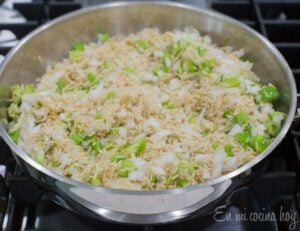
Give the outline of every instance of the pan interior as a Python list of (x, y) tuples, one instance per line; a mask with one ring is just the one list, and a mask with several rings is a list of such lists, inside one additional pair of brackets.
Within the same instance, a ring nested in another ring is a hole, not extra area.
[(150, 28), (154, 27), (163, 32), (168, 30), (181, 29), (188, 27), (193, 27), (200, 31), (202, 35), (208, 34), (218, 46), (223, 46), (228, 45), (238, 50), (244, 48), (246, 58), (254, 64), (254, 71), (263, 83), (272, 83), (278, 87), (281, 92), (281, 99), (276, 106), (276, 109), (289, 114), (295, 107), (293, 100), (295, 96), (295, 91), (294, 82), (290, 75), (288, 65), (275, 55), (272, 47), (268, 46), (250, 31), (244, 28), (238, 23), (206, 11), (198, 10), (185, 7), (180, 7), (164, 4), (153, 4), (141, 3), (139, 4), (129, 4), (113, 5), (109, 7), (100, 7), (89, 10), (84, 10), (58, 20), (54, 23), (45, 26), (38, 31), (23, 40), (14, 51), (12, 51), (2, 67), (0, 71), (0, 119), (5, 119), (7, 110), (9, 91), (10, 86), (14, 84), (20, 84), (35, 83), (38, 78), (45, 72), (46, 67), (66, 57), (72, 44), (77, 41), (81, 41), (88, 43), (96, 40), (98, 31), (104, 31), (112, 35), (117, 35), (121, 34), (125, 35), (139, 31), (145, 28)]

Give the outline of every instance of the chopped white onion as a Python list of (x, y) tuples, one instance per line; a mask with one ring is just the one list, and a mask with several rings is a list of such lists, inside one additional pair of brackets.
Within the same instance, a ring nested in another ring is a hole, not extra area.
[(158, 176), (162, 175), (166, 175), (166, 172), (162, 167), (158, 166), (152, 166), (152, 168), (151, 168), (153, 173), (156, 175), (160, 175)]
[(176, 78), (175, 78), (171, 80), (169, 84), (169, 89), (172, 90), (173, 90), (179, 87), (180, 85), (180, 83), (178, 79)]
[(147, 162), (143, 159), (138, 157), (137, 158), (133, 158), (131, 159), (133, 163), (137, 168), (145, 170), (147, 166)]
[(238, 124), (235, 124), (229, 132), (228, 135), (230, 136), (234, 136), (239, 133), (243, 132), (243, 131), (242, 127)]
[(104, 85), (103, 87), (103, 82), (101, 81), (98, 85), (89, 92), (89, 97), (93, 99), (95, 98), (95, 99), (99, 97), (104, 93), (103, 89)]
[(145, 120), (144, 127), (151, 127), (155, 129), (159, 129), (160, 128), (160, 124), (159, 123), (156, 119), (152, 118), (148, 119), (146, 122)]
[(141, 181), (144, 179), (145, 175), (146, 174), (142, 171), (138, 170), (136, 171), (132, 171), (134, 172), (129, 173), (128, 178), (129, 180), (134, 181), (140, 180)]
[(228, 158), (227, 162), (226, 160), (223, 166), (223, 170), (226, 171), (231, 171), (237, 168), (238, 166), (238, 160), (237, 158), (233, 156), (233, 157)]
[(178, 161), (175, 154), (173, 153), (162, 153), (160, 157), (155, 160), (155, 163), (161, 166), (163, 166), (167, 164), (170, 164), (175, 165), (179, 162)]
[(127, 137), (127, 129), (124, 127), (119, 127), (119, 133), (120, 137), (125, 138)]
[(150, 137), (152, 141), (153, 140), (154, 142), (158, 142), (160, 141), (166, 137), (172, 134), (172, 131), (168, 130), (161, 130), (155, 133)]
[(133, 120), (128, 120), (126, 124), (126, 126), (129, 130), (130, 129), (134, 128), (136, 124), (135, 123)]
[(213, 168), (212, 177), (215, 178), (220, 176), (222, 172), (224, 156), (222, 153), (215, 153), (215, 156), (213, 162)]
[(210, 158), (211, 156), (212, 158), (212, 154), (198, 154), (194, 157), (195, 161), (199, 161)]
[(128, 115), (127, 114), (126, 110), (122, 109), (120, 111), (116, 113), (116, 116), (119, 118), (124, 118)]

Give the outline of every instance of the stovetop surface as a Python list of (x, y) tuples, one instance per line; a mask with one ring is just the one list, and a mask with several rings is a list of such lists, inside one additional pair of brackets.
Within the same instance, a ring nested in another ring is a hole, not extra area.
[[(162, 231), (167, 230), (206, 230), (210, 231), (219, 230), (231, 231), (248, 230), (262, 230), (267, 231), (280, 230), (300, 230), (299, 217), (300, 195), (299, 179), (300, 173), (300, 146), (298, 134), (290, 132), (270, 157), (260, 164), (261, 173), (211, 206), (205, 208), (205, 212), (199, 211), (191, 215), (188, 219), (169, 224), (141, 226), (129, 225), (124, 225), (96, 220), (84, 217), (67, 210), (54, 203), (45, 195), (24, 175), (14, 161), (9, 149), (1, 139), (0, 142), (0, 165), (4, 165), (6, 169), (6, 174), (0, 177), (0, 227), (4, 230), (12, 231), (23, 230), (29, 231), (38, 230), (73, 230), (109, 230), (124, 231), (131, 230), (135, 231), (150, 230)], [(298, 56), (300, 52), (300, 1), (290, 0), (285, 1), (273, 0), (216, 0), (203, 2), (190, 0), (185, 2), (197, 5), (207, 6), (213, 9), (233, 17), (253, 28), (271, 40), (286, 58), (292, 69), (297, 85), (300, 85), (300, 62)], [(14, 22), (7, 22), (0, 18), (0, 54), (5, 55), (14, 44), (26, 34), (45, 22), (63, 14), (80, 8), (92, 2), (109, 2), (106, 1), (41, 0), (21, 2), (9, 5), (21, 13), (16, 15), (21, 18)], [(15, 36), (10, 35), (9, 41), (1, 40), (1, 30), (11, 30)]]

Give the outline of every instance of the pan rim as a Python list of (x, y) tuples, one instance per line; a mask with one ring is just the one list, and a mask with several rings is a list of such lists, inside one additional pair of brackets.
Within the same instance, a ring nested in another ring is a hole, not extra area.
[(280, 132), (266, 150), (247, 163), (235, 170), (227, 174), (205, 182), (188, 186), (183, 188), (178, 188), (146, 191), (140, 190), (115, 189), (95, 186), (68, 178), (38, 163), (21, 150), (10, 138), (3, 124), (0, 124), (0, 134), (14, 153), (29, 165), (46, 175), (60, 181), (75, 187), (85, 188), (103, 193), (108, 193), (130, 195), (151, 195), (181, 193), (192, 190), (209, 187), (223, 182), (224, 181), (229, 180), (253, 167), (269, 155), (275, 149), (285, 136), (289, 129), (292, 123), (296, 109), (297, 95), (295, 81), (291, 70), (285, 59), (273, 44), (267, 39), (257, 32), (238, 21), (230, 17), (209, 9), (197, 8), (193, 6), (180, 3), (170, 2), (143, 1), (137, 2), (117, 2), (98, 5), (84, 8), (80, 10), (69, 13), (51, 21), (39, 27), (27, 35), (7, 54), (5, 59), (0, 67), (0, 78), (9, 62), (22, 46), (28, 42), (32, 38), (38, 35), (49, 28), (59, 23), (93, 11), (97, 11), (105, 8), (124, 7), (131, 5), (152, 5), (173, 7), (196, 12), (207, 15), (234, 25), (254, 35), (259, 41), (265, 45), (266, 49), (270, 50), (284, 69), (288, 78), (289, 85), (291, 92), (290, 108), (285, 122)]

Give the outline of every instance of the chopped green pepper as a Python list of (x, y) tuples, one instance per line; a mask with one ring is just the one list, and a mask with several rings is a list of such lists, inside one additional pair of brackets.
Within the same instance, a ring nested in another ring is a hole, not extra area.
[(99, 151), (103, 148), (102, 144), (98, 141), (92, 141), (94, 142), (90, 142), (89, 145), (89, 150), (93, 153), (99, 153)]
[(113, 69), (113, 65), (110, 63), (104, 62), (102, 67), (104, 67), (102, 68), (106, 70)]
[(123, 73), (127, 74), (128, 75), (136, 73), (135, 72), (135, 71), (132, 67), (128, 66), (127, 66), (123, 68)]
[(129, 157), (130, 156), (126, 153), (122, 152), (118, 152), (114, 154), (111, 159), (113, 162), (117, 162), (125, 159)]
[(252, 130), (252, 126), (251, 123), (248, 123), (244, 125), (244, 131), (247, 133), (251, 134)]
[(77, 145), (81, 145), (84, 149), (89, 151), (90, 153), (94, 154), (99, 153), (99, 151), (103, 148), (102, 144), (99, 140), (95, 134), (91, 135), (86, 135), (82, 133), (79, 132), (72, 135), (71, 138)]
[(25, 84), (27, 85), (24, 85), (24, 93), (31, 94), (35, 93), (35, 87), (34, 89), (33, 85), (29, 84)]
[(188, 123), (191, 124), (196, 124), (197, 122), (197, 117), (193, 116), (190, 116), (188, 119)]
[(38, 152), (36, 155), (36, 159), (38, 163), (43, 164), (44, 164), (45, 160), (45, 153), (43, 152)]
[(57, 90), (58, 92), (62, 92), (64, 88), (65, 88), (68, 83), (66, 79), (62, 78), (58, 79), (56, 82)]
[(240, 80), (234, 77), (226, 77), (228, 78), (224, 78), (221, 83), (223, 84), (221, 85), (223, 85), (230, 88), (237, 87), (240, 85)]
[(98, 186), (102, 184), (101, 179), (97, 177), (94, 177), (90, 179), (89, 182), (91, 185)]
[(96, 76), (94, 76), (96, 75), (92, 73), (88, 73), (87, 76), (87, 80), (92, 84), (94, 84), (97, 80)]
[(138, 40), (136, 40), (134, 44), (137, 49), (142, 52), (143, 51), (149, 48), (150, 45), (148, 41), (140, 39)]
[(234, 116), (233, 119), (234, 122), (240, 124), (238, 125), (243, 125), (248, 122), (249, 119), (247, 114), (244, 112), (240, 112)]
[(150, 182), (154, 184), (155, 184), (159, 181), (158, 176), (154, 175), (150, 177)]
[(189, 162), (185, 161), (180, 161), (176, 166), (171, 172), (170, 178), (172, 182), (172, 180), (184, 177), (184, 176), (192, 174), (194, 170), (198, 169), (198, 165), (197, 163), (193, 161)]
[(239, 143), (245, 148), (251, 145), (252, 139), (252, 135), (249, 133), (239, 133), (235, 135), (235, 140)]
[(254, 136), (252, 140), (252, 148), (256, 151), (260, 153), (264, 151), (269, 145), (270, 141), (268, 137), (264, 135), (260, 134), (258, 134)]
[(170, 49), (170, 54), (173, 56), (177, 56), (186, 46), (187, 44), (183, 41), (180, 40), (171, 45), (169, 51)]
[(20, 111), (18, 105), (15, 103), (11, 103), (9, 107), (8, 108), (8, 114), (9, 118), (16, 121), (18, 118), (20, 114)]
[(82, 54), (85, 49), (85, 44), (82, 42), (77, 42), (72, 45), (71, 50), (69, 53), (69, 59), (74, 62), (76, 62), (82, 60), (83, 56)]
[(215, 151), (220, 145), (219, 143), (212, 143), (212, 147)]
[(163, 53), (162, 57), (161, 55), (161, 60), (162, 60), (165, 66), (169, 66), (169, 65), (171, 62), (171, 55), (168, 53)]
[(268, 134), (272, 137), (275, 137), (279, 132), (283, 121), (285, 117), (285, 113), (277, 111), (275, 111), (271, 113), (267, 116), (270, 118), (265, 124), (266, 129)]
[(84, 134), (80, 133), (76, 133), (72, 135), (71, 138), (77, 145), (80, 145), (84, 140), (86, 136)]
[(180, 74), (184, 73), (185, 70), (184, 69), (183, 65), (180, 65), (176, 70), (177, 73)]
[(265, 123), (266, 130), (268, 134), (272, 137), (274, 137), (279, 133), (280, 129), (280, 128), (273, 123), (273, 121), (269, 120)]
[(11, 100), (13, 104), (14, 103), (18, 106), (20, 106), (22, 101), (22, 96), (25, 94), (31, 94), (35, 93), (35, 89), (32, 84), (28, 84), (20, 86), (18, 85), (13, 85), (11, 88), (12, 96)]
[(167, 66), (162, 66), (164, 67), (153, 68), (151, 71), (152, 74), (156, 76), (163, 76), (168, 73), (169, 73), (170, 70), (169, 69)]
[(271, 102), (275, 101), (280, 97), (280, 93), (279, 92), (275, 86), (271, 84), (267, 84), (269, 85), (264, 86), (259, 90), (259, 94), (263, 102)]
[(100, 79), (99, 81), (93, 73), (88, 73), (87, 75), (87, 79), (90, 85), (88, 88), (88, 90), (90, 90), (96, 86), (100, 83)]
[(60, 164), (58, 160), (54, 159), (51, 159), (49, 163), (49, 166), (53, 168), (59, 167)]
[(197, 48), (197, 52), (200, 57), (204, 56), (206, 52), (206, 50), (202, 47), (198, 46)]
[(11, 89), (12, 93), (12, 97), (11, 99), (12, 103), (14, 103), (18, 106), (20, 106), (22, 101), (23, 89), (19, 86), (12, 86)]
[(186, 59), (183, 65), (183, 66), (186, 72), (187, 71), (189, 73), (194, 73), (198, 71), (199, 69), (198, 65), (191, 59)]
[(169, 109), (171, 110), (176, 108), (177, 106), (175, 103), (170, 100), (168, 100), (161, 103), (161, 104), (164, 108)]
[(225, 118), (233, 118), (234, 109), (226, 109), (224, 112), (222, 117)]
[(175, 175), (179, 174), (180, 175), (184, 173), (184, 172), (188, 172), (186, 173), (190, 174), (195, 170), (198, 168), (198, 164), (195, 162), (188, 162), (182, 161), (177, 164), (176, 169), (174, 173)]
[(117, 148), (117, 144), (114, 142), (109, 140), (105, 142), (104, 147), (106, 150), (110, 150), (115, 148), (116, 146)]
[(176, 180), (176, 185), (179, 187), (184, 187), (188, 185), (189, 184), (188, 180), (183, 178), (180, 178)]
[(85, 44), (82, 42), (74, 42), (76, 43), (72, 44), (71, 49), (71, 51), (84, 51), (85, 49)]
[(106, 99), (111, 99), (115, 98), (116, 94), (116, 92), (114, 91), (109, 91), (106, 96)]
[(209, 76), (212, 72), (213, 68), (217, 65), (217, 60), (215, 59), (210, 59), (203, 61), (200, 65), (199, 70), (201, 73)]
[(98, 139), (96, 135), (89, 135), (91, 136), (87, 136), (84, 141), (84, 146), (86, 146), (86, 150), (87, 148), (90, 152), (95, 153), (99, 153), (99, 152), (103, 147), (101, 143)]
[(285, 116), (285, 113), (277, 111), (275, 111), (273, 112), (268, 115), (269, 117), (278, 128), (280, 128), (283, 120), (284, 120)]
[(83, 58), (82, 52), (80, 51), (70, 51), (69, 54), (69, 59), (73, 62), (77, 62), (82, 60)]
[(188, 173), (192, 174), (191, 173), (195, 170), (198, 169), (198, 164), (195, 162), (189, 162), (187, 165)]
[(145, 138), (143, 138), (136, 141), (136, 142), (128, 146), (122, 150), (122, 152), (126, 153), (135, 154), (133, 155), (137, 156), (143, 152), (145, 150), (147, 142)]
[(96, 118), (98, 120), (100, 120), (104, 118), (104, 116), (103, 112), (98, 110), (99, 111), (96, 111), (95, 119)]
[(131, 156), (137, 156), (139, 155), (145, 150), (146, 146), (146, 139), (143, 138), (138, 140), (134, 143), (129, 145), (113, 155), (112, 157), (112, 161), (119, 161), (130, 157)]
[(202, 136), (207, 136), (210, 131), (209, 128), (203, 127), (202, 128), (200, 132)]
[(233, 147), (233, 146), (229, 144), (224, 146), (224, 150), (226, 153), (228, 157), (232, 157), (233, 155), (233, 151), (232, 153)]
[(119, 176), (122, 177), (128, 177), (128, 174), (133, 171), (137, 169), (133, 162), (129, 160), (124, 160), (121, 164), (117, 170)]
[(9, 131), (9, 133), (8, 133), (10, 137), (13, 141), (13, 142), (17, 144), (20, 137), (20, 129), (16, 129), (18, 130)]
[(99, 33), (98, 36), (98, 40), (102, 43), (104, 43), (108, 41), (110, 37), (111, 36), (107, 33), (106, 32), (102, 33)]
[(112, 126), (109, 131), (108, 134), (112, 136), (116, 136), (119, 135), (119, 128), (114, 126)]

